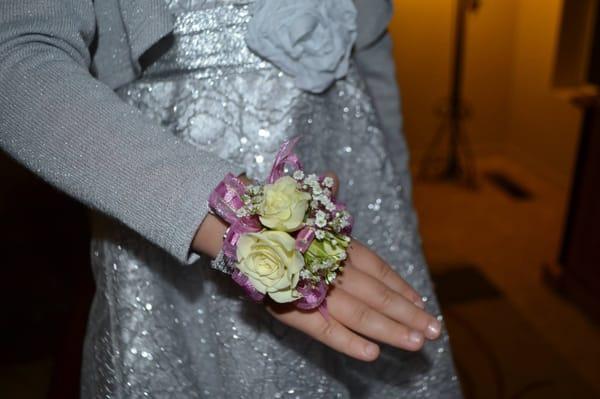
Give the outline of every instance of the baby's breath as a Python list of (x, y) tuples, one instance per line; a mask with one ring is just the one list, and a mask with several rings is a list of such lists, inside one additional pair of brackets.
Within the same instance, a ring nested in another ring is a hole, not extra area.
[(320, 228), (324, 228), (327, 224), (327, 216), (324, 211), (318, 210), (320, 211), (317, 211), (315, 219), (315, 225)]
[(297, 170), (293, 173), (293, 177), (295, 180), (299, 180), (299, 181), (304, 179), (304, 172), (301, 170)]
[(313, 184), (316, 183), (318, 184), (318, 179), (316, 175), (314, 174), (310, 174), (304, 178), (304, 183), (312, 187)]

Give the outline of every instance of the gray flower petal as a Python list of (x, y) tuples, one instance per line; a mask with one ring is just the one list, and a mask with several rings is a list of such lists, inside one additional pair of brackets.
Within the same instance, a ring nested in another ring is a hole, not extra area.
[(285, 73), (293, 77), (296, 87), (310, 92), (319, 93), (327, 89), (335, 80), (343, 78), (348, 72), (350, 55), (356, 39), (357, 33), (356, 21), (357, 13), (352, 0), (257, 0), (254, 5), (254, 14), (248, 26), (246, 41), (249, 48), (258, 55), (272, 63)]

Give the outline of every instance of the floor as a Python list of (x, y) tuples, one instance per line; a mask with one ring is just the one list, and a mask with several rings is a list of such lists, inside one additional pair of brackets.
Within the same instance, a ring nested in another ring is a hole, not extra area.
[[(568, 301), (550, 289), (542, 280), (542, 266), (556, 262), (565, 212), (566, 193), (502, 158), (488, 158), (478, 163), (478, 188), (473, 190), (448, 183), (415, 181), (414, 200), (419, 216), (425, 251), (440, 294), (458, 363), (468, 366), (477, 375), (462, 374), (470, 398), (565, 397), (561, 392), (569, 392), (568, 397), (600, 397), (600, 327)], [(481, 386), (493, 379), (477, 359), (478, 354), (468, 346), (477, 338), (493, 360), (491, 367), (500, 388), (492, 393), (481, 393)], [(516, 199), (484, 176), (498, 172), (530, 191), (530, 200)], [(456, 299), (457, 288), (466, 281), (474, 282), (465, 288), (486, 285), (476, 301)], [(524, 369), (530, 381), (518, 381)], [(559, 383), (553, 387), (552, 378)]]

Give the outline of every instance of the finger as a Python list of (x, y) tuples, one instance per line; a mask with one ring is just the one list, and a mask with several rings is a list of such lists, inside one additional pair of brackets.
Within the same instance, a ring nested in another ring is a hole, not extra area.
[(334, 197), (335, 198), (338, 192), (339, 186), (339, 179), (336, 173), (335, 173), (331, 171), (326, 171), (323, 176), (331, 177), (334, 181), (334, 184), (331, 190), (332, 190), (332, 197)]
[(420, 295), (400, 276), (382, 259), (372, 251), (358, 241), (353, 239), (350, 244), (348, 251), (349, 262), (358, 269), (382, 282), (387, 286), (396, 291), (420, 308), (424, 308), (424, 304)]
[(441, 323), (434, 317), (415, 305), (406, 298), (390, 288), (380, 281), (372, 277), (350, 265), (346, 267), (342, 273), (336, 278), (335, 282), (336, 286), (365, 303), (372, 308), (393, 320), (402, 324), (413, 330), (421, 332), (429, 339), (435, 339), (439, 337), (441, 329)]
[(373, 361), (379, 356), (380, 350), (378, 345), (362, 337), (346, 328), (331, 316), (327, 320), (317, 311), (306, 312), (295, 309), (288, 309), (282, 312), (278, 308), (269, 306), (267, 309), (276, 318), (286, 324), (303, 332), (337, 351), (359, 360), (368, 361)]
[(407, 350), (415, 351), (420, 349), (423, 346), (424, 338), (422, 333), (411, 329), (390, 319), (373, 309), (363, 302), (357, 299), (343, 290), (333, 287), (330, 292), (328, 298), (328, 309), (331, 315), (341, 323), (347, 327), (369, 338), (382, 342)]

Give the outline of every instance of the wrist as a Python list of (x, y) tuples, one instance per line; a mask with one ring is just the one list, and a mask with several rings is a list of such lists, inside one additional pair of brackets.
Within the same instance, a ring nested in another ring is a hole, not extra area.
[(195, 252), (204, 254), (214, 258), (218, 254), (222, 247), (223, 243), (223, 238), (228, 226), (222, 219), (210, 213), (208, 213), (201, 224), (194, 237), (192, 244), (192, 250)]

